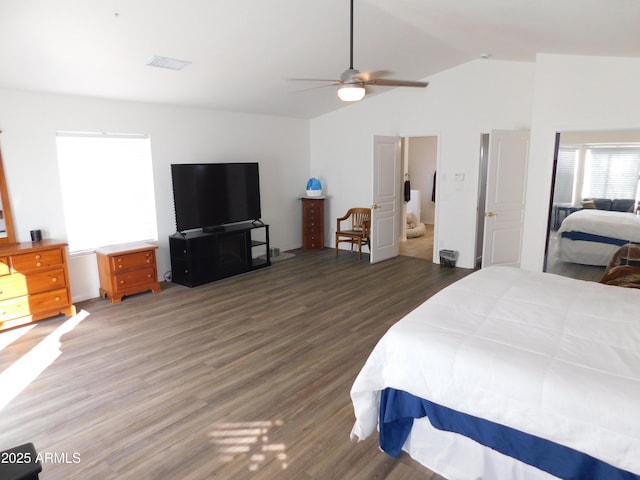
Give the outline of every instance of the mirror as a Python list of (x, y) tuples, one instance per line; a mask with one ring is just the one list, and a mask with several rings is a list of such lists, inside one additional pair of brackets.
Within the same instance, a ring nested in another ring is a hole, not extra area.
[(585, 280), (599, 281), (610, 268), (615, 255), (629, 243), (640, 243), (640, 131), (634, 130), (615, 131), (563, 132), (556, 134), (556, 139), (544, 271)]
[(1, 150), (0, 152), (0, 245), (15, 243), (15, 237), (11, 212), (8, 193), (4, 171)]

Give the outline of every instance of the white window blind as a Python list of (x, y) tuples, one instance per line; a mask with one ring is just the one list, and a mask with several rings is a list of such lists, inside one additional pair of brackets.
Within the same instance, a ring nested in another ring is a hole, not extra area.
[(576, 147), (560, 147), (558, 151), (555, 182), (554, 189), (554, 196), (553, 203), (558, 204), (563, 203), (572, 204), (574, 200), (574, 191), (576, 180), (576, 171), (578, 163), (578, 157), (579, 149)]
[(632, 199), (636, 198), (640, 168), (640, 147), (612, 147), (597, 147), (589, 148), (586, 153), (585, 172), (583, 188), (583, 198)]
[(150, 141), (147, 135), (90, 134), (58, 132), (56, 138), (58, 158), (63, 196), (63, 204), (70, 252), (90, 251), (103, 246), (139, 241), (157, 241), (157, 229)]

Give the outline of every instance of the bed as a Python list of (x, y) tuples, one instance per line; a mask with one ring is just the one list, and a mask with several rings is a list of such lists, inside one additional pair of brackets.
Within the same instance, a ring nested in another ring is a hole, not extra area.
[(632, 213), (591, 209), (584, 209), (570, 214), (563, 220), (558, 232), (556, 253), (559, 260), (569, 262), (588, 265), (606, 266), (613, 254), (617, 251), (619, 247), (629, 242), (640, 243), (640, 218)]
[(378, 430), (381, 448), (394, 457), (403, 450), (430, 469), (450, 480), (489, 479), (588, 479), (593, 480), (640, 479), (640, 291), (577, 280), (546, 273), (496, 266), (477, 271), (439, 292), (391, 327), (377, 344), (352, 385), (351, 397), (356, 419), (351, 435), (353, 440), (363, 440)]

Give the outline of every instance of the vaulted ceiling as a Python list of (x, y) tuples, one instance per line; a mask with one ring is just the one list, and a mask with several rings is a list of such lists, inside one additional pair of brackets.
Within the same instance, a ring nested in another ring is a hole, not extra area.
[[(292, 82), (291, 78), (337, 79), (349, 65), (349, 0), (56, 0), (0, 0), (0, 87), (211, 108), (233, 111), (310, 118), (345, 106), (332, 87), (319, 82)], [(355, 0), (354, 45), (354, 67), (362, 71), (390, 70), (393, 78), (415, 81), (488, 54), (490, 59), (534, 62), (536, 53), (640, 57), (640, 0), (546, 0), (532, 1), (496, 0)], [(190, 61), (190, 65), (179, 71), (149, 67), (144, 64), (155, 55)], [(375, 87), (375, 94), (385, 93), (390, 87)]]

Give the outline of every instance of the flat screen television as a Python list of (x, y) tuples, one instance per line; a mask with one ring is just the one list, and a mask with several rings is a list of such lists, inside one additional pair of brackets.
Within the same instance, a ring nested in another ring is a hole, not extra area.
[(171, 164), (176, 226), (179, 232), (195, 229), (211, 230), (226, 224), (257, 220), (261, 219), (261, 212), (258, 163), (203, 163), (199, 164)]

